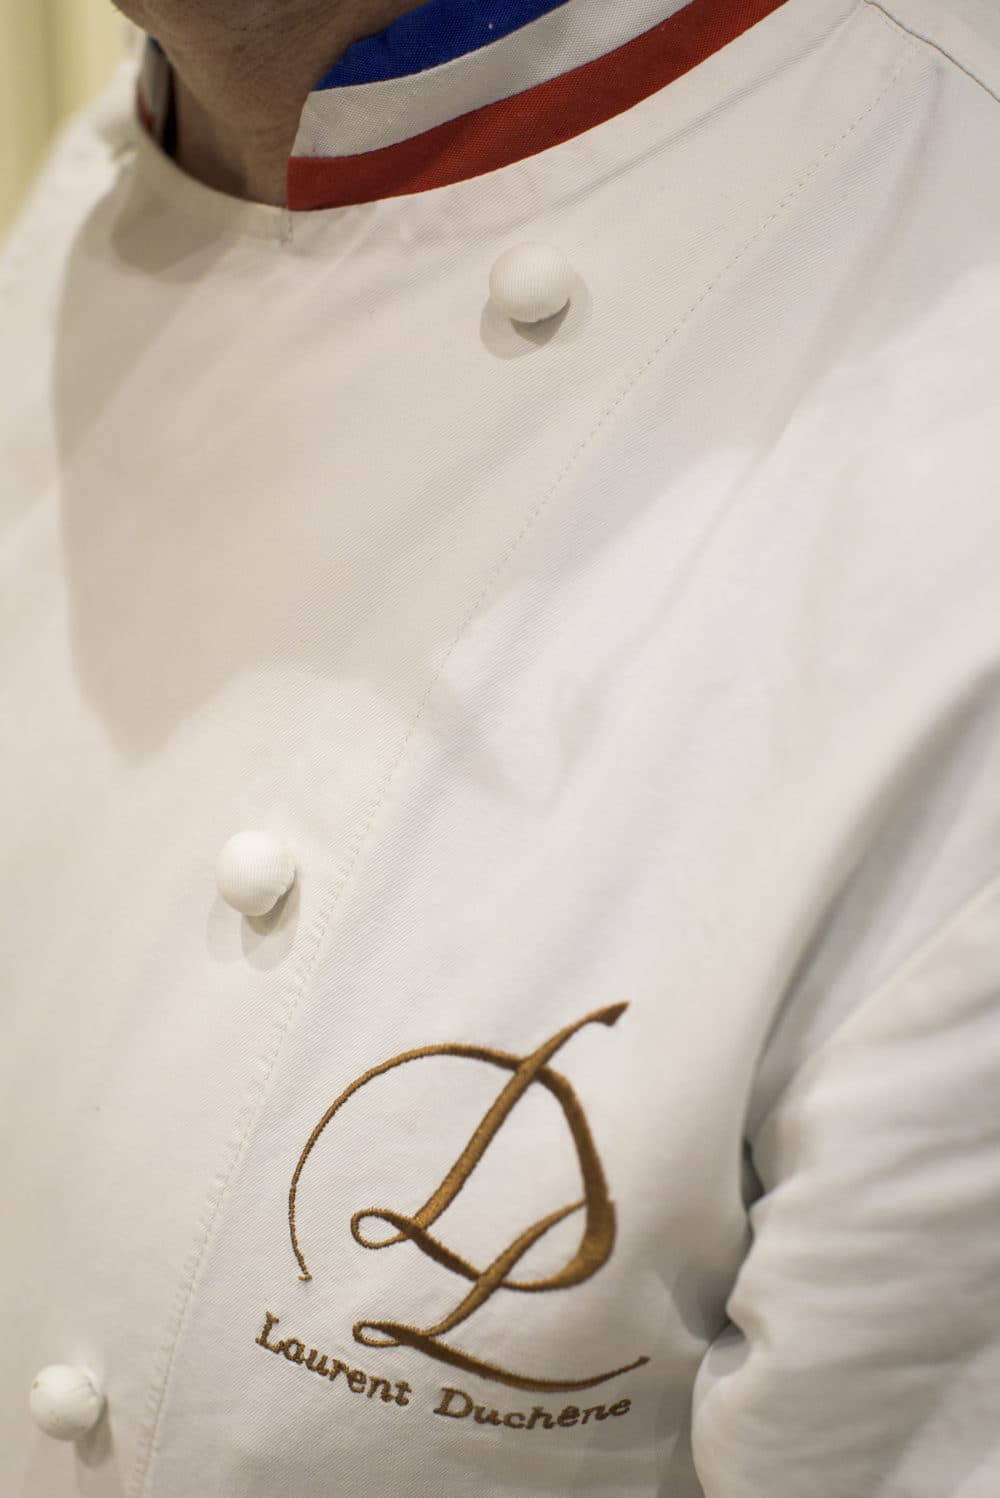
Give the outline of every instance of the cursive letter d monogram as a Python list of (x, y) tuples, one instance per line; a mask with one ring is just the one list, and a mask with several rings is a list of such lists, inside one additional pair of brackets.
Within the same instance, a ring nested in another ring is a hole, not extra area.
[[(443, 1180), (413, 1216), (380, 1207), (355, 1212), (350, 1227), (356, 1243), (377, 1251), (407, 1241), (454, 1274), (469, 1282), (470, 1287), (447, 1316), (431, 1327), (419, 1328), (392, 1320), (359, 1322), (352, 1330), (356, 1341), (370, 1347), (410, 1346), (439, 1361), (520, 1389), (535, 1391), (577, 1390), (595, 1386), (648, 1362), (648, 1357), (581, 1379), (539, 1379), (513, 1372), (471, 1356), (441, 1339), (466, 1320), (499, 1289), (534, 1293), (567, 1289), (588, 1280), (608, 1261), (615, 1240), (615, 1212), (585, 1115), (570, 1082), (547, 1064), (572, 1036), (589, 1023), (614, 1026), (628, 1005), (619, 1004), (594, 1012), (561, 1030), (527, 1057), (478, 1046), (447, 1044), (407, 1051), (367, 1071), (348, 1086), (317, 1123), (295, 1167), (289, 1198), (289, 1220), (292, 1245), (305, 1281), (311, 1278), (295, 1234), (295, 1202), (297, 1187), (305, 1162), (324, 1129), (344, 1103), (370, 1080), (410, 1061), (447, 1054), (489, 1064), (511, 1075)], [(560, 1207), (525, 1228), (482, 1269), (474, 1266), (428, 1231), (455, 1198), (522, 1097), (534, 1085), (545, 1087), (560, 1105), (576, 1149), (584, 1187), (584, 1198)], [(584, 1213), (582, 1237), (574, 1254), (559, 1271), (541, 1280), (522, 1280), (511, 1277), (521, 1257), (555, 1225), (581, 1209)], [(368, 1238), (363, 1228), (368, 1219), (385, 1222), (396, 1231), (382, 1240)]]

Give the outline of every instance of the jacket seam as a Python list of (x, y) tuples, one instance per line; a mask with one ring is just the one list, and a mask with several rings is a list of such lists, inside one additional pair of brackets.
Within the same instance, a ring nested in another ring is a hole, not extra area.
[(938, 922), (927, 935), (857, 1002), (826, 1037), (804, 1057), (785, 1079), (751, 1129), (744, 1128), (743, 1141), (752, 1154), (755, 1141), (772, 1117), (803, 1068), (815, 1064), (818, 1056), (829, 1050), (836, 1051), (844, 1042), (844, 1033), (857, 1022), (859, 1016), (907, 982), (981, 906), (987, 906), (1000, 890), (1000, 869), (996, 869), (983, 881), (948, 915)]
[(996, 103), (1000, 103), (1000, 95), (980, 76), (938, 41), (903, 21), (893, 10), (879, 0), (861, 0), (869, 9), (880, 12), (887, 21), (915, 41), (937, 53), (979, 87)]
[(851, 1013), (856, 1014), (891, 990), (906, 982), (913, 971), (919, 968), (980, 905), (988, 905), (1000, 887), (1000, 870), (996, 870), (972, 892), (953, 912), (938, 923), (905, 958), (895, 965), (888, 975), (875, 985)]

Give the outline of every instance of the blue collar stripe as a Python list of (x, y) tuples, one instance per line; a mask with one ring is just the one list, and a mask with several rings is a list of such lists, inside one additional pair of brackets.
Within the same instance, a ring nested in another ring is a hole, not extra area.
[(422, 7), (397, 19), (380, 34), (354, 43), (314, 87), (318, 91), (402, 78), (434, 68), (486, 46), (566, 4), (568, 0), (428, 0)]

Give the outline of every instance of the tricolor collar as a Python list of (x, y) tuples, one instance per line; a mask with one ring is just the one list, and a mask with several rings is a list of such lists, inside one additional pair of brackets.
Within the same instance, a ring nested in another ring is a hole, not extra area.
[[(428, 191), (485, 174), (556, 146), (629, 109), (684, 74), (778, 8), (785, 0), (508, 0), (429, 0), (376, 35), (353, 44), (319, 81), (305, 102), (287, 173), (287, 207), (292, 210), (327, 209)], [(163, 147), (172, 118), (173, 82), (171, 65), (155, 39), (146, 37), (135, 105), (143, 127)]]

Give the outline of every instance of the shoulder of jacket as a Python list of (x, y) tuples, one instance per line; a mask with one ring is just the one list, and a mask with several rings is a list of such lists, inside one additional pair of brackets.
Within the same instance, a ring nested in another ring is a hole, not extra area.
[(863, 0), (879, 11), (917, 41), (934, 50), (981, 86), (996, 102), (1000, 103), (1000, 0)]
[(0, 289), (8, 290), (16, 271), (23, 274), (34, 261), (39, 247), (52, 248), (70, 233), (91, 204), (107, 189), (120, 156), (133, 147), (138, 126), (135, 117), (136, 61), (127, 57), (121, 61), (102, 92), (65, 118), (50, 140), (17, 211), (0, 238)]

